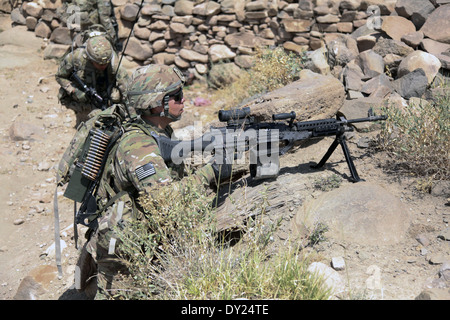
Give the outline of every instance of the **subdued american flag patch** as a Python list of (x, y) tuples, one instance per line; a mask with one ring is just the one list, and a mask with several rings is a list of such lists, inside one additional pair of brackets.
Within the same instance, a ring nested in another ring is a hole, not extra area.
[(148, 163), (144, 165), (139, 167), (135, 170), (135, 172), (137, 176), (139, 181), (140, 181), (156, 173), (156, 171), (152, 163)]

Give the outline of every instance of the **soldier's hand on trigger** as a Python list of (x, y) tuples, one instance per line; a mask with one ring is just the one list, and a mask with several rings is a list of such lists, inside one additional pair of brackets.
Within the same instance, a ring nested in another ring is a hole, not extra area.
[(75, 89), (73, 93), (73, 96), (76, 101), (81, 102), (87, 102), (87, 98), (85, 93), (82, 91), (78, 89)]

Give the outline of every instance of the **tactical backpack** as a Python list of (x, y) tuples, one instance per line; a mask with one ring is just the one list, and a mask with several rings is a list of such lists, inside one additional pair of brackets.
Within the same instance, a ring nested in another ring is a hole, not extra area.
[[(67, 186), (63, 196), (74, 201), (74, 223), (75, 243), (77, 246), (77, 224), (82, 224), (91, 228), (95, 228), (97, 206), (95, 198), (95, 192), (105, 164), (116, 142), (121, 136), (124, 131), (123, 126), (125, 115), (124, 111), (120, 105), (115, 105), (111, 107), (99, 112), (86, 122), (82, 122), (78, 127), (76, 132), (58, 165), (56, 177), (57, 183), (54, 198), (55, 242), (55, 254), (58, 271), (62, 276), (61, 263), (61, 253), (59, 227), (59, 218), (57, 194), (58, 187)], [(81, 204), (80, 209), (76, 209), (76, 202)]]

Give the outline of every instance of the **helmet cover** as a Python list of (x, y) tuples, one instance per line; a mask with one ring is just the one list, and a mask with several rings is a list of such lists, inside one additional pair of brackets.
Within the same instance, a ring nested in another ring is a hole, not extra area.
[(108, 64), (112, 60), (113, 51), (111, 43), (103, 36), (95, 36), (88, 39), (86, 43), (86, 53), (89, 59), (92, 61), (102, 65)]

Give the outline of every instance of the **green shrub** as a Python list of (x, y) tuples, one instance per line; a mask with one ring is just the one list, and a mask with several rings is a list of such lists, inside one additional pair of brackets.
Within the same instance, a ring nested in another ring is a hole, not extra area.
[(245, 244), (232, 246), (222, 242), (215, 231), (211, 198), (202, 187), (197, 186), (188, 179), (183, 188), (176, 189), (172, 186), (155, 189), (152, 195), (142, 194), (138, 201), (146, 213), (145, 219), (132, 223), (126, 228), (116, 230), (120, 240), (119, 248), (123, 253), (122, 258), (130, 270), (130, 275), (119, 287), (117, 299), (233, 299), (238, 298), (261, 299), (329, 299), (329, 289), (323, 285), (323, 280), (307, 272), (307, 262), (295, 247), (288, 247), (278, 255), (270, 256), (266, 251), (268, 241), (263, 241), (273, 229), (266, 227), (256, 218), (245, 233)]
[(241, 75), (239, 79), (230, 85), (215, 92), (215, 100), (221, 100), (224, 105), (228, 107), (233, 106), (238, 106), (248, 99), (259, 95), (282, 87), (298, 79), (299, 73), (303, 68), (306, 56), (297, 54), (293, 52), (286, 52), (281, 46), (274, 49), (266, 48), (258, 48), (254, 59), (254, 63), (251, 69)]
[(450, 100), (449, 93), (438, 96), (434, 101), (423, 101), (419, 103), (410, 103), (407, 107), (401, 108), (390, 106), (383, 108), (382, 112), (387, 115), (387, 119), (383, 124), (381, 135), (381, 145), (393, 158), (396, 164), (396, 167), (423, 179), (424, 178), (448, 180), (450, 177), (449, 154), (450, 146), (450, 115), (449, 110)]

